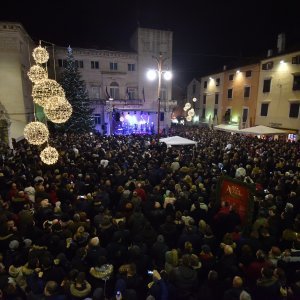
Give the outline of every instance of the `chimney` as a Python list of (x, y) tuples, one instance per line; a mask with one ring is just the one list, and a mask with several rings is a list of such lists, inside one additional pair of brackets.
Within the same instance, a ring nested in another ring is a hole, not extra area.
[(278, 53), (281, 53), (285, 51), (285, 34), (283, 33), (281, 33), (278, 35), (277, 44)]
[(223, 65), (223, 71), (226, 71), (227, 70), (227, 66), (225, 65)]
[(273, 54), (273, 50), (272, 49), (268, 49), (267, 56), (267, 57), (271, 57)]

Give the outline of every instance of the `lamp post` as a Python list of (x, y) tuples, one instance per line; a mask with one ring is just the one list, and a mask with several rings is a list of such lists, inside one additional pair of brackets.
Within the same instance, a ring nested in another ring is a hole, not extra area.
[(157, 131), (158, 137), (159, 139), (160, 129), (160, 107), (161, 97), (160, 99), (161, 87), (162, 75), (164, 75), (164, 79), (167, 80), (171, 80), (172, 78), (172, 74), (171, 72), (167, 70), (163, 70), (163, 66), (164, 62), (169, 58), (163, 58), (161, 53), (160, 52), (159, 57), (152, 56), (156, 61), (157, 65), (157, 69), (155, 70), (152, 69), (147, 72), (147, 76), (149, 80), (155, 80), (157, 75), (158, 77), (158, 82), (157, 99), (158, 101), (157, 106), (158, 104), (157, 111)]

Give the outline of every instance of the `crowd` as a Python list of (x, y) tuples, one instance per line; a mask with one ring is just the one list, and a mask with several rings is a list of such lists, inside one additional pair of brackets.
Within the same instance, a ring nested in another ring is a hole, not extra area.
[[(40, 160), (38, 147), (29, 145), (25, 140), (15, 143), (12, 150), (2, 143), (0, 147), (0, 299), (28, 300), (131, 299), (179, 300), (256, 299), (300, 299), (300, 171), (300, 143), (277, 140), (269, 140), (217, 131), (206, 128), (171, 128), (169, 135), (178, 135), (198, 141), (198, 146), (180, 146), (168, 147), (153, 135), (139, 136), (100, 136), (96, 134), (77, 135), (71, 134), (58, 135), (49, 142), (59, 150), (60, 160), (53, 166), (44, 165)], [(250, 227), (246, 231), (234, 206), (218, 199), (218, 183), (221, 176), (227, 176), (246, 183), (252, 187), (253, 212)]]

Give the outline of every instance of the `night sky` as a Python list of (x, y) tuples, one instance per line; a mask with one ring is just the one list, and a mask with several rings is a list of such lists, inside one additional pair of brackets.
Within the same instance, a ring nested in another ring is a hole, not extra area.
[(251, 1), (223, 1), (219, 0), (199, 1), (155, 1), (135, 1), (131, 0), (115, 1), (108, 0), (104, 1), (85, 0), (77, 4), (72, 1), (15, 1), (9, 0), (1, 5), (0, 20), (21, 22), (34, 41), (43, 40), (48, 41), (60, 46), (65, 46), (129, 51), (129, 38), (138, 26), (173, 31), (173, 72), (177, 83), (183, 86), (193, 78), (209, 74), (221, 70), (224, 64), (229, 64), (248, 58), (259, 58), (266, 55), (268, 49), (276, 49), (278, 34), (283, 31), (286, 35), (286, 48), (297, 46), (300, 50), (300, 5), (298, 0), (286, 0), (280, 5), (271, 0)]

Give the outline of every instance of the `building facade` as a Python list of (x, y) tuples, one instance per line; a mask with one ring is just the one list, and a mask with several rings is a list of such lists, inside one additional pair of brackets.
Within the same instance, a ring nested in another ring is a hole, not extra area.
[(300, 121), (299, 117), (300, 107), (300, 51), (296, 52), (290, 53), (267, 58), (261, 61), (260, 68), (259, 86), (257, 102), (256, 117), (256, 124), (285, 129), (289, 129), (291, 132), (298, 133), (300, 128)]
[(11, 138), (17, 139), (22, 136), (25, 125), (33, 118), (33, 104), (31, 98), (31, 91), (32, 85), (27, 75), (27, 73), (30, 67), (30, 58), (34, 43), (21, 24), (12, 22), (0, 22), (0, 140), (11, 143)]
[[(159, 119), (161, 129), (170, 125), (172, 110), (176, 104), (172, 96), (172, 82), (162, 80), (158, 95), (158, 80), (151, 82), (146, 79), (146, 73), (148, 69), (153, 68), (157, 70), (157, 58), (161, 55), (163, 62), (162, 66), (163, 70), (172, 70), (172, 57), (173, 33), (169, 31), (141, 28), (137, 28), (130, 40), (130, 44), (133, 50), (129, 52), (73, 48), (74, 58), (86, 86), (92, 108), (94, 108), (95, 128), (99, 132), (108, 134), (151, 133), (156, 133)], [(34, 119), (34, 109), (31, 95), (32, 84), (27, 75), (30, 68), (33, 63), (32, 54), (33, 48), (37, 46), (32, 40), (21, 24), (12, 22), (0, 22), (0, 131), (1, 139), (9, 141), (13, 138), (17, 139), (23, 136), (23, 131), (26, 124)], [(47, 46), (50, 56), (48, 67), (49, 78), (59, 80), (60, 73), (63, 69), (67, 55), (67, 48), (52, 45), (53, 49)], [(158, 105), (158, 97), (160, 97), (160, 112)]]

